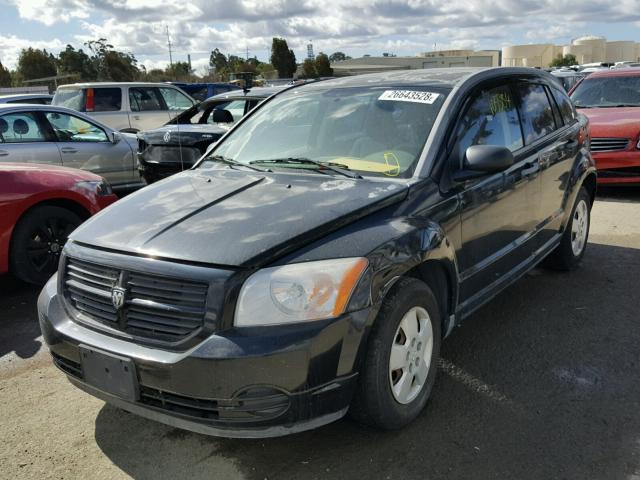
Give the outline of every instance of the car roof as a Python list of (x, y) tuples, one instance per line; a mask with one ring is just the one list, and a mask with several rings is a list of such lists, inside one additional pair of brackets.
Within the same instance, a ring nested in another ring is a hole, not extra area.
[(626, 68), (621, 68), (610, 70), (599, 70), (590, 74), (589, 78), (607, 77), (636, 76), (640, 76), (640, 67), (628, 67)]
[(52, 97), (52, 95), (47, 93), (21, 93), (19, 94), (0, 94), (0, 99), (11, 98), (35, 98), (48, 97)]
[(307, 90), (350, 87), (385, 86), (439, 86), (447, 88), (453, 88), (461, 85), (469, 79), (483, 79), (498, 78), (502, 76), (535, 76), (554, 81), (550, 74), (540, 69), (521, 67), (451, 67), (449, 68), (438, 68), (380, 72), (325, 80), (321, 82), (313, 82), (301, 85), (295, 89)]

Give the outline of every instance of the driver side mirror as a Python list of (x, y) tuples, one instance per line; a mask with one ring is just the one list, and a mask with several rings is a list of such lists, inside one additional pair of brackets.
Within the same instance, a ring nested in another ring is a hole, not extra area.
[(459, 170), (453, 174), (453, 180), (460, 182), (503, 171), (507, 169), (513, 165), (515, 161), (512, 153), (507, 147), (492, 145), (474, 145), (467, 148), (464, 158), (463, 169)]
[(109, 135), (109, 139), (113, 144), (117, 144), (121, 139), (122, 138), (120, 133), (116, 131), (112, 131)]

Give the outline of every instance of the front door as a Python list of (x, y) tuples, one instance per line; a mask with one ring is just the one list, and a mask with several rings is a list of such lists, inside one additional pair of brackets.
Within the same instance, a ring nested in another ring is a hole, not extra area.
[(493, 292), (503, 287), (524, 264), (532, 252), (531, 238), (536, 225), (540, 199), (540, 189), (537, 166), (523, 151), (524, 143), (518, 113), (511, 86), (505, 84), (478, 89), (471, 98), (455, 130), (455, 144), (452, 151), (457, 168), (463, 168), (466, 149), (473, 145), (497, 145), (506, 147), (514, 153), (515, 164), (506, 170), (468, 181), (459, 187), (459, 200), (461, 207), (461, 243), (458, 255), (458, 264), (461, 280), (460, 300), (463, 311), (471, 311)]
[(64, 166), (91, 171), (107, 179), (111, 185), (116, 186), (134, 182), (135, 164), (132, 151), (126, 141), (122, 140), (116, 143), (112, 143), (103, 129), (96, 125), (74, 115), (60, 112), (45, 112), (45, 118), (50, 124), (57, 138), (57, 144)]

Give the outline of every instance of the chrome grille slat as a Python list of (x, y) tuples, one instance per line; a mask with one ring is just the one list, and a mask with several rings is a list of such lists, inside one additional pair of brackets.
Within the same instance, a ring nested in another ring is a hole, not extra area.
[[(204, 283), (162, 277), (156, 274), (148, 274), (96, 264), (74, 258), (68, 257), (64, 276), (65, 296), (74, 308), (90, 319), (136, 336), (162, 341), (178, 341), (189, 336), (201, 328), (204, 320), (208, 285)], [(126, 290), (125, 303), (121, 310), (116, 309), (112, 302), (112, 290), (115, 285)]]
[(630, 141), (631, 140), (627, 138), (607, 137), (596, 137), (591, 139), (590, 148), (592, 152), (618, 151), (622, 151), (627, 149)]

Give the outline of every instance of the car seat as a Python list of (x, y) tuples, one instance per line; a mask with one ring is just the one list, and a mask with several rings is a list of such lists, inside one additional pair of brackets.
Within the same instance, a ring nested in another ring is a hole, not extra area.
[(29, 127), (27, 122), (23, 119), (16, 119), (13, 123), (13, 131), (16, 136), (20, 136), (21, 137), (29, 132)]

